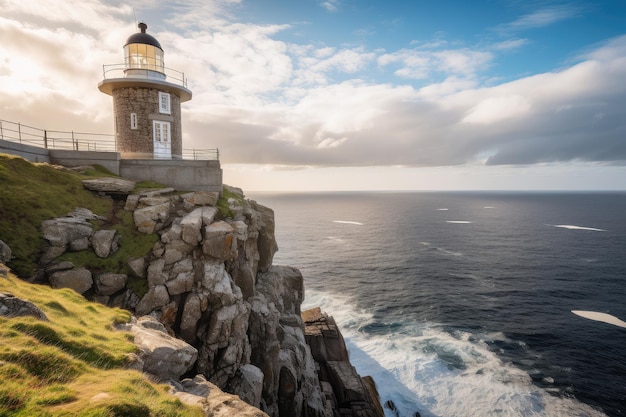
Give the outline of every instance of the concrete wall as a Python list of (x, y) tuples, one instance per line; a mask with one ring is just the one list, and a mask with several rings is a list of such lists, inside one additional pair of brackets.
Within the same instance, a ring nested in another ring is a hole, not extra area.
[(122, 159), (120, 162), (120, 176), (138, 181), (145, 180), (154, 181), (174, 188), (180, 191), (213, 191), (222, 192), (222, 170), (219, 161), (171, 160), (130, 160)]
[(80, 166), (98, 164), (103, 166), (116, 175), (120, 175), (119, 162), (121, 158), (119, 153), (115, 152), (80, 151), (64, 150), (54, 150), (50, 149), (49, 154), (50, 162), (67, 167), (76, 167)]
[(0, 140), (0, 153), (3, 153), (20, 156), (29, 161), (34, 162), (50, 162), (48, 151), (47, 149), (42, 148), (34, 146), (23, 144), (2, 140)]
[(162, 160), (140, 159), (121, 159), (120, 153), (112, 152), (57, 150), (47, 149), (11, 142), (0, 140), (0, 153), (5, 153), (20, 156), (32, 162), (45, 162), (70, 167), (99, 164), (117, 175), (138, 181), (147, 180), (157, 182), (181, 191), (216, 191), (222, 194), (222, 170), (219, 160)]

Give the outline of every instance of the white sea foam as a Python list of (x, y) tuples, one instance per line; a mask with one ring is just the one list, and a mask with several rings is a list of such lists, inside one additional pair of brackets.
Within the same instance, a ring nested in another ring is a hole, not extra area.
[(346, 224), (359, 225), (364, 225), (363, 223), (354, 221), (349, 221), (337, 220), (333, 220), (334, 223)]
[(592, 320), (606, 323), (611, 324), (617, 326), (626, 328), (626, 322), (623, 321), (612, 315), (605, 313), (591, 311), (573, 310), (572, 309), (572, 313), (585, 318)]
[(446, 255), (457, 256), (463, 256), (463, 253), (451, 251), (443, 248), (433, 246), (428, 242), (418, 242), (421, 244), (427, 247), (431, 250), (434, 250), (438, 252)]
[[(349, 298), (309, 291), (306, 303), (309, 307), (318, 306), (335, 318), (346, 340), (351, 360), (361, 375), (371, 375), (376, 382), (383, 403), (389, 400), (393, 401), (400, 417), (411, 417), (417, 411), (424, 417), (447, 416), (558, 417), (599, 417), (605, 415), (584, 404), (569, 398), (559, 398), (532, 384), (530, 376), (525, 372), (501, 361), (487, 346), (484, 341), (506, 340), (506, 336), (499, 331), (482, 336), (463, 333), (452, 335), (440, 330), (437, 326), (417, 323), (404, 323), (403, 331), (384, 335), (369, 335), (360, 330), (374, 319), (370, 312), (354, 308)], [(396, 416), (386, 409), (386, 417)], [(546, 381), (551, 379), (547, 374)]]
[(437, 211), (448, 211), (448, 208), (438, 208)]
[(485, 206), (484, 209), (492, 209), (496, 207), (490, 206)]
[(457, 220), (459, 221), (446, 221), (446, 223), (457, 224), (469, 224), (472, 222), (470, 221), (463, 221)]
[(573, 225), (554, 225), (554, 227), (567, 229), (572, 230), (578, 230), (593, 231), (604, 232), (608, 230), (603, 229), (588, 227), (579, 226)]

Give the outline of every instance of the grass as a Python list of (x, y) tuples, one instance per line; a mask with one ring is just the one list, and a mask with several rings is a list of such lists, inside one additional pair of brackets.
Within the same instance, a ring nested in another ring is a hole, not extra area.
[[(43, 243), (41, 224), (43, 220), (66, 215), (77, 207), (88, 208), (96, 214), (111, 218), (111, 225), (94, 222), (94, 231), (104, 227), (115, 229), (121, 237), (120, 250), (105, 259), (98, 258), (93, 251), (68, 253), (62, 258), (95, 271), (104, 271), (114, 273), (128, 273), (126, 262), (130, 259), (145, 256), (152, 248), (158, 239), (157, 234), (147, 235), (136, 230), (131, 213), (124, 210), (110, 198), (104, 198), (84, 189), (81, 180), (92, 177), (115, 176), (105, 168), (97, 165), (81, 174), (44, 164), (35, 164), (18, 157), (0, 154), (0, 238), (7, 243), (12, 250), (14, 258), (8, 265), (19, 277), (28, 278), (34, 274)], [(159, 188), (159, 184), (151, 182), (137, 183), (138, 188), (148, 186)]]
[(28, 278), (35, 273), (35, 260), (39, 258), (42, 245), (41, 221), (65, 215), (79, 206), (92, 210), (95, 214), (108, 216), (112, 209), (112, 200), (99, 197), (84, 189), (80, 180), (94, 176), (109, 175), (96, 169), (90, 170), (89, 175), (80, 174), (46, 164), (35, 164), (15, 156), (0, 154), (0, 238), (12, 249), (14, 258), (8, 265), (18, 276)]
[(232, 198), (236, 200), (241, 204), (243, 203), (243, 198), (241, 195), (233, 193), (229, 191), (224, 187), (223, 190), (222, 195), (215, 206), (218, 208), (218, 217), (222, 219), (229, 218), (234, 218), (235, 216), (230, 208), (228, 203), (228, 199)]
[(119, 273), (130, 274), (127, 264), (128, 260), (144, 256), (150, 252), (159, 238), (157, 234), (147, 234), (139, 232), (135, 227), (132, 212), (121, 210), (117, 210), (113, 216), (114, 223), (106, 226), (106, 228), (115, 229), (121, 237), (118, 250), (106, 258), (100, 258), (92, 251), (68, 252), (59, 258), (63, 261), (69, 261), (77, 265), (83, 266), (94, 272), (100, 272)]
[(113, 324), (129, 322), (131, 313), (120, 309), (113, 309), (87, 301), (81, 296), (69, 289), (54, 290), (48, 287), (26, 283), (10, 273), (7, 279), (0, 276), (0, 292), (11, 293), (17, 297), (31, 301), (44, 311), (50, 321), (41, 321), (32, 317), (0, 318), (0, 417), (44, 416), (48, 417), (65, 416), (96, 417), (128, 416), (165, 417), (185, 416), (198, 417), (202, 415), (201, 409), (185, 406), (168, 392), (168, 386), (151, 383), (141, 373), (124, 368), (129, 355), (136, 352), (130, 333), (113, 330)]

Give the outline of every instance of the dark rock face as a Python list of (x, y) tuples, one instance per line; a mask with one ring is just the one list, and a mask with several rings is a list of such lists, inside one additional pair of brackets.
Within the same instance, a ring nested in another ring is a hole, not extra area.
[(11, 317), (31, 316), (41, 320), (48, 321), (48, 319), (44, 312), (31, 302), (18, 298), (10, 294), (4, 293), (0, 293), (0, 316)]
[(339, 410), (340, 416), (378, 417), (385, 417), (373, 380), (369, 377), (361, 378), (349, 361), (348, 355), (344, 340), (333, 318), (322, 312), (320, 308), (303, 311), (302, 315), (305, 325), (305, 336), (313, 357), (320, 367), (319, 377), (321, 382), (332, 389), (332, 393), (327, 391), (330, 400), (333, 404), (332, 409)]

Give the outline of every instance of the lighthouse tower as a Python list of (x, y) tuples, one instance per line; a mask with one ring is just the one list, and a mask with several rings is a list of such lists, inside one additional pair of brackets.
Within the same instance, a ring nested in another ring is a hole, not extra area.
[(159, 42), (146, 32), (148, 26), (144, 23), (139, 23), (140, 32), (131, 35), (124, 46), (124, 64), (104, 65), (104, 79), (97, 85), (100, 91), (113, 97), (116, 143), (116, 148), (122, 159), (182, 159), (181, 103), (191, 99), (192, 93), (186, 86), (186, 80), (183, 73), (164, 67), (164, 52)]

